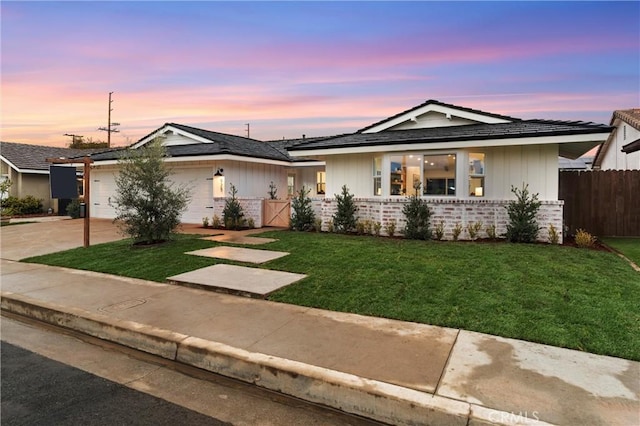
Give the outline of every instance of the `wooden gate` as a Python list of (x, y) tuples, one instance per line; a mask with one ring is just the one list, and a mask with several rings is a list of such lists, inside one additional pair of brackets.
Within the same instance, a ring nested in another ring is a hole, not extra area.
[(289, 227), (290, 223), (290, 200), (269, 200), (265, 199), (263, 203), (263, 208), (264, 226), (281, 227)]

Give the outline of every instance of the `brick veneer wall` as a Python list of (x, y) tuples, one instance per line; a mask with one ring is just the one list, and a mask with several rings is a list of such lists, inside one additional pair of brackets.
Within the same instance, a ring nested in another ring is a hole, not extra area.
[[(453, 240), (453, 229), (458, 223), (464, 228), (458, 239), (462, 240), (470, 239), (465, 228), (468, 223), (482, 222), (482, 230), (477, 238), (487, 238), (485, 228), (491, 225), (496, 225), (496, 234), (499, 236), (505, 233), (508, 220), (507, 209), (508, 200), (496, 200), (474, 199), (464, 200), (443, 198), (429, 200), (428, 205), (432, 212), (431, 221), (432, 228), (440, 222), (444, 222), (444, 239)], [(388, 198), (380, 199), (357, 198), (353, 200), (358, 208), (355, 216), (360, 220), (371, 220), (382, 224), (381, 234), (385, 235), (386, 226), (391, 220), (396, 219), (396, 234), (401, 235), (406, 223), (402, 209), (409, 200), (405, 199)], [(549, 225), (553, 224), (559, 235), (559, 243), (562, 243), (563, 221), (563, 207), (564, 201), (543, 201), (537, 216), (539, 228), (538, 241), (549, 241), (548, 231)], [(336, 211), (337, 205), (335, 199), (324, 198), (321, 205), (322, 229), (327, 232), (329, 222)]]
[[(245, 219), (253, 218), (255, 227), (259, 228), (263, 226), (263, 198), (248, 198), (237, 197), (238, 200), (243, 210)], [(223, 212), (226, 202), (226, 197), (214, 197), (212, 216), (217, 215), (222, 223), (223, 220)]]

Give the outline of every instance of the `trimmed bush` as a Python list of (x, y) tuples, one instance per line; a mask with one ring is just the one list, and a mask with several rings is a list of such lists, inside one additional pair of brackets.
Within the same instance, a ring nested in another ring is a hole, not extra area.
[(516, 197), (516, 201), (510, 201), (506, 207), (508, 212), (509, 220), (507, 227), (506, 238), (511, 242), (517, 242), (528, 243), (535, 242), (538, 235), (539, 229), (536, 219), (536, 215), (541, 205), (538, 199), (538, 194), (530, 194), (528, 190), (528, 185), (523, 185), (522, 189), (518, 189), (512, 186), (511, 191)]
[(337, 210), (333, 217), (333, 223), (335, 231), (341, 233), (346, 233), (356, 229), (356, 219), (355, 215), (357, 208), (354, 202), (354, 198), (353, 194), (350, 194), (346, 185), (342, 185), (342, 194), (335, 194), (337, 205)]
[(414, 185), (415, 193), (409, 197), (409, 203), (405, 204), (403, 208), (403, 213), (406, 219), (406, 225), (404, 231), (405, 238), (412, 239), (426, 240), (431, 238), (430, 219), (432, 213), (427, 204), (426, 200), (419, 197), (420, 183)]
[(315, 214), (312, 207), (312, 201), (308, 196), (310, 190), (303, 186), (292, 200), (291, 205), (292, 210), (293, 210), (290, 223), (290, 229), (297, 231), (310, 231), (314, 229), (315, 219)]

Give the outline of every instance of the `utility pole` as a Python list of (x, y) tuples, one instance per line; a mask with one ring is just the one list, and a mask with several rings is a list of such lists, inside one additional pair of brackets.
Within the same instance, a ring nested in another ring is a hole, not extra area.
[(106, 131), (107, 133), (107, 147), (110, 148), (111, 146), (111, 133), (116, 133), (120, 130), (113, 128), (120, 125), (120, 123), (111, 123), (111, 113), (113, 109), (111, 105), (113, 101), (112, 100), (112, 94), (115, 92), (109, 92), (108, 115), (108, 123), (107, 127), (101, 127), (97, 130)]
[(247, 134), (247, 138), (250, 138), (250, 123), (246, 123), (247, 130), (246, 128)]

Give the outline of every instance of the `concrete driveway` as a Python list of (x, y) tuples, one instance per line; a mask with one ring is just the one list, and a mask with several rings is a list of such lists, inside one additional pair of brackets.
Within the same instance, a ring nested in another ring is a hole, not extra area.
[[(62, 219), (58, 220), (49, 220), (40, 222), (20, 224), (0, 227), (0, 258), (10, 260), (20, 260), (28, 257), (52, 253), (78, 247), (82, 247), (84, 242), (84, 219)], [(90, 244), (92, 245), (119, 240), (124, 238), (119, 232), (118, 227), (107, 219), (91, 219), (90, 232)]]

